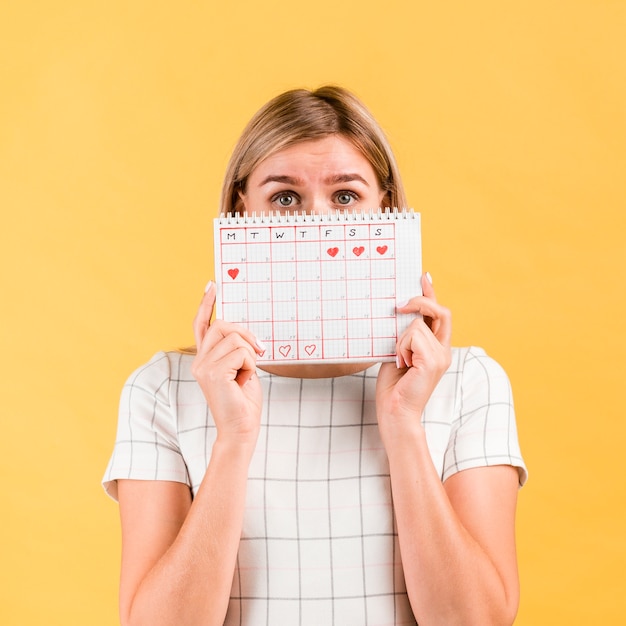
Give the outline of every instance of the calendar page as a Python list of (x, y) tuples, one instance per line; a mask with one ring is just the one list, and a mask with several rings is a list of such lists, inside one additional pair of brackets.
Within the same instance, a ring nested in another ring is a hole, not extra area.
[(284, 214), (241, 216), (223, 216), (214, 221), (216, 278), (217, 286), (216, 317), (248, 327), (267, 349), (258, 362), (366, 362), (395, 360), (397, 338), (415, 316), (397, 314), (396, 306), (421, 293), (421, 245), (420, 214), (411, 210), (391, 210), (366, 213), (339, 213), (326, 215)]

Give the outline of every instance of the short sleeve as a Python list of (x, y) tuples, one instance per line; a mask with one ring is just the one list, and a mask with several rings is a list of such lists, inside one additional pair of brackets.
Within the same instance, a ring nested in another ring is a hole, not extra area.
[(466, 353), (462, 369), (459, 411), (452, 425), (448, 446), (445, 454), (443, 480), (461, 470), (479, 467), (498, 465), (511, 465), (518, 469), (520, 486), (527, 481), (527, 471), (520, 450), (511, 387), (508, 376), (501, 366), (480, 348), (470, 348)]
[(176, 416), (170, 402), (170, 366), (167, 354), (162, 352), (156, 355), (145, 365), (134, 372), (126, 382), (121, 393), (116, 441), (103, 480), (103, 488), (113, 499), (117, 499), (117, 479), (154, 480), (165, 480), (190, 484), (187, 469), (178, 444)]

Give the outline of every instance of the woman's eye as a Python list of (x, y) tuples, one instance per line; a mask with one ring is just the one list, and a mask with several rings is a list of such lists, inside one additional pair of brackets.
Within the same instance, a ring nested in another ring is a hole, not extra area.
[(345, 206), (350, 204), (358, 200), (358, 196), (354, 192), (346, 191), (340, 191), (335, 196), (335, 200), (337, 204)]
[(296, 205), (297, 199), (295, 195), (291, 193), (287, 193), (283, 192), (275, 195), (271, 201), (278, 204), (282, 208), (288, 208)]

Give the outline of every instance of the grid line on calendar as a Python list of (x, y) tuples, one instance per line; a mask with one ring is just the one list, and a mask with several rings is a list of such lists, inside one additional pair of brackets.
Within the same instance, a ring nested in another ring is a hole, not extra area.
[(396, 221), (294, 222), (262, 224), (236, 223), (221, 224), (216, 241), (218, 252), (219, 313), (223, 319), (246, 325), (267, 348), (259, 360), (278, 362), (303, 361), (389, 360), (394, 354), (398, 329), (396, 281), (397, 267), (396, 240)]

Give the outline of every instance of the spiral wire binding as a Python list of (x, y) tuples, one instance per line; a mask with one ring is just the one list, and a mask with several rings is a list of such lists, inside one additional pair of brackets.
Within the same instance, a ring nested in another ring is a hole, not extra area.
[(300, 211), (282, 213), (278, 211), (258, 214), (254, 212), (250, 215), (237, 212), (233, 215), (222, 213), (218, 219), (220, 224), (238, 225), (245, 224), (276, 224), (334, 222), (353, 222), (373, 220), (386, 221), (405, 219), (415, 219), (420, 215), (411, 208), (402, 210), (395, 207), (365, 211), (331, 211), (319, 214), (310, 214)]

